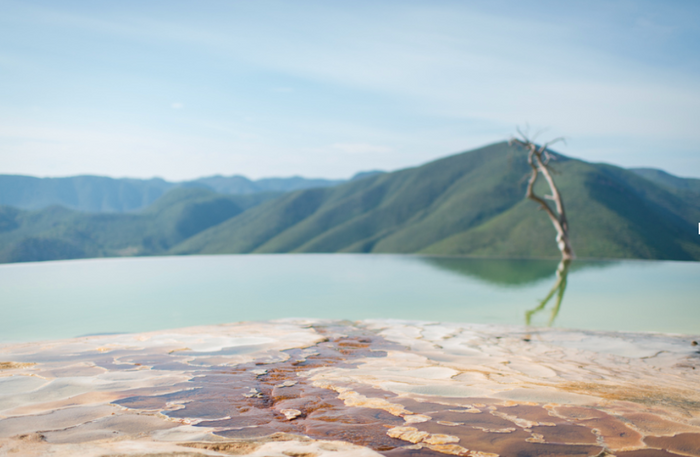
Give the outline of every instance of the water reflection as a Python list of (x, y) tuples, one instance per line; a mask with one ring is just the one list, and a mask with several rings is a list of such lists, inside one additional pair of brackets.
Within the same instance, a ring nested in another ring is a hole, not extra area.
[[(540, 306), (557, 280), (558, 260), (506, 260), (385, 255), (333, 255), (286, 254), (272, 255), (193, 256), (102, 259), (0, 265), (0, 312), (0, 342), (63, 338), (106, 332), (134, 332), (231, 322), (303, 317), (327, 319), (398, 319), (508, 325), (524, 325), (525, 312)], [(580, 329), (698, 333), (700, 314), (697, 304), (700, 293), (700, 262), (594, 261), (576, 259), (569, 265), (564, 303), (556, 304), (558, 287), (540, 312), (531, 313), (531, 325), (546, 325), (553, 307), (558, 310), (554, 326)]]
[(556, 293), (556, 301), (551, 313), (547, 326), (551, 327), (559, 312), (567, 284), (567, 280), (570, 266), (572, 261), (569, 259), (562, 259), (559, 264), (556, 271), (556, 279), (554, 285), (546, 296), (536, 308), (526, 311), (525, 316), (525, 322), (527, 326), (531, 326), (531, 320), (533, 315), (545, 309), (546, 305)]
[(557, 268), (557, 260), (505, 259), (484, 259), (449, 257), (418, 257), (424, 262), (443, 271), (447, 271), (503, 287), (522, 286), (529, 286), (547, 279), (553, 275)]
[[(415, 257), (421, 261), (440, 270), (455, 273), (493, 285), (504, 287), (529, 287), (549, 279), (556, 275), (560, 265), (559, 260), (537, 259), (491, 259), (448, 257)], [(572, 272), (591, 269), (613, 268), (621, 263), (618, 261), (577, 260), (567, 268)]]
[(439, 269), (462, 275), (503, 288), (528, 287), (547, 280), (554, 276), (554, 284), (544, 299), (540, 300), (538, 306), (525, 312), (525, 325), (532, 325), (533, 316), (543, 311), (551, 300), (556, 297), (555, 303), (551, 311), (547, 326), (552, 326), (560, 310), (567, 285), (569, 272), (593, 268), (597, 269), (614, 267), (620, 262), (602, 261), (582, 261), (578, 260), (574, 263), (570, 259), (558, 261), (552, 260), (510, 259), (480, 259), (456, 258), (425, 257), (421, 260)]

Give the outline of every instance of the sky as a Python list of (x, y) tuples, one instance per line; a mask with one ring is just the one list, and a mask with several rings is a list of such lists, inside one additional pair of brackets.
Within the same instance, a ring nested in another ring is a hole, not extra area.
[(542, 141), (563, 135), (568, 141), (555, 149), (569, 156), (628, 167), (657, 167), (681, 176), (700, 177), (700, 1), (630, 1), (514, 1), (384, 0), (310, 1), (46, 0), (0, 1), (0, 173), (59, 177), (82, 174), (182, 180), (204, 176), (242, 174), (252, 178), (300, 175), (308, 177), (346, 178), (361, 170), (397, 170), (505, 139), (527, 125)]

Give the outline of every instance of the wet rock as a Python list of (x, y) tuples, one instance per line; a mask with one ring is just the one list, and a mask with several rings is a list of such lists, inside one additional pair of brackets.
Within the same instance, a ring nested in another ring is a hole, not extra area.
[(462, 324), (371, 321), (354, 323), (330, 321), (286, 320), (282, 322), (245, 323), (128, 335), (100, 336), (61, 341), (0, 346), (5, 361), (0, 366), (0, 454), (33, 455), (237, 455), (313, 456), (353, 455), (422, 456), (463, 455), (487, 457), (517, 455), (700, 455), (700, 372), (700, 362), (685, 336), (508, 328)]

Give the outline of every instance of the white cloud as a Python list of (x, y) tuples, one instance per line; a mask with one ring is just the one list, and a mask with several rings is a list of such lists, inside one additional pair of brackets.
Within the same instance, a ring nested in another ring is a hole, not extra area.
[(184, 104), (180, 102), (174, 102), (171, 104), (171, 108), (176, 109), (180, 109), (184, 108)]

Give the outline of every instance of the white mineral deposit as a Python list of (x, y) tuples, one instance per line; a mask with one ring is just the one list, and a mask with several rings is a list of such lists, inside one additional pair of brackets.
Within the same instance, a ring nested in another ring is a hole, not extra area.
[(371, 320), (352, 323), (321, 320), (282, 320), (189, 328), (148, 333), (85, 337), (58, 341), (15, 344), (0, 347), (0, 455), (41, 456), (172, 455), (189, 457), (219, 455), (276, 456), (372, 456), (449, 455), (476, 456), (556, 455), (579, 456), (700, 456), (700, 353), (692, 343), (697, 337), (654, 334), (597, 332), (480, 325)]

